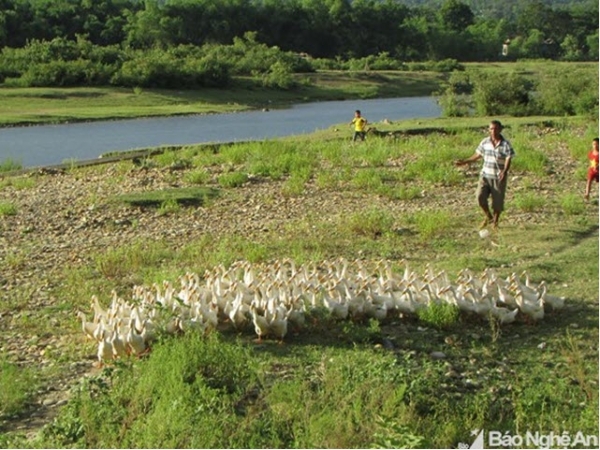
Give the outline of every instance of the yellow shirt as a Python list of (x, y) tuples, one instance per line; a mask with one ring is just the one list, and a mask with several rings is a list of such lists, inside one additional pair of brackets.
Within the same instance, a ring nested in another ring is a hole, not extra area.
[(367, 121), (367, 120), (362, 117), (355, 117), (352, 121), (352, 122), (355, 126), (355, 131), (359, 131), (360, 132), (364, 131)]

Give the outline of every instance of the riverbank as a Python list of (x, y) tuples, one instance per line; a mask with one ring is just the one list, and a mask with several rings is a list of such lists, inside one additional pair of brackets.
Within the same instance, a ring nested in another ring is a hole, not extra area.
[[(467, 267), (477, 272), (491, 266), (503, 277), (526, 269), (536, 281), (547, 280), (551, 294), (565, 296), (567, 307), (531, 327), (524, 319), (500, 328), (491, 322), (462, 318), (449, 329), (439, 330), (410, 319), (395, 318), (376, 329), (364, 323), (348, 334), (340, 324), (319, 325), (287, 340), (287, 348), (268, 343), (254, 351), (268, 350), (268, 366), (284, 380), (297, 359), (306, 370), (320, 370), (318, 361), (303, 365), (303, 353), (315, 345), (332, 350), (357, 347), (377, 356), (383, 343), (390, 342), (399, 365), (415, 363), (405, 377), (412, 397), (405, 418), (415, 434), (437, 437), (436, 445), (453, 446), (471, 424), (457, 423), (434, 434), (430, 415), (419, 415), (420, 409), (453, 402), (448, 420), (481, 415), (487, 423), (497, 423), (489, 411), (500, 411), (509, 430), (517, 418), (525, 429), (543, 415), (548, 430), (566, 426), (563, 420), (568, 417), (573, 430), (597, 423), (598, 213), (597, 197), (583, 203), (582, 163), (593, 124), (571, 122), (564, 126), (518, 124), (506, 131), (519, 144), (510, 182), (508, 205), (496, 242), (478, 237), (479, 214), (472, 198), (478, 167), (463, 172), (451, 166), (452, 159), (467, 156), (482, 134), (472, 130), (373, 139), (353, 146), (347, 140), (304, 138), (232, 146), (213, 152), (194, 147), (134, 162), (129, 161), (8, 178), (2, 182), (0, 229), (0, 285), (4, 300), (0, 306), (0, 327), (5, 338), (0, 349), (4, 374), (17, 367), (15, 378), (7, 376), (0, 387), (4, 398), (14, 400), (12, 412), (2, 412), (0, 444), (21, 447), (63, 408), (81, 378), (96, 376), (94, 344), (85, 340), (75, 311), (91, 312), (90, 299), (95, 293), (106, 306), (112, 289), (128, 299), (133, 285), (172, 280), (189, 269), (198, 273), (240, 259), (267, 261), (288, 257), (300, 262), (340, 257), (370, 261), (386, 258), (398, 265), (404, 259), (421, 274), (430, 263), (435, 271), (446, 270), (453, 274)], [(211, 187), (220, 194), (195, 206), (136, 207), (118, 200), (122, 195), (199, 186)], [(251, 329), (241, 335), (242, 342), (253, 349)], [(431, 362), (430, 353), (441, 352), (446, 356), (441, 362)], [(536, 399), (542, 389), (546, 398), (541, 405)], [(435, 156), (421, 149), (436, 148)], [(293, 363), (286, 349), (296, 352)]]
[(180, 115), (229, 113), (261, 109), (274, 109), (300, 103), (333, 100), (429, 96), (436, 91), (444, 78), (444, 74), (431, 72), (413, 72), (375, 71), (361, 73), (326, 71), (317, 73), (295, 74), (299, 87), (289, 90), (267, 89), (259, 86), (249, 78), (238, 78), (229, 89), (178, 90), (107, 88), (0, 88), (0, 127), (55, 123), (69, 123), (85, 121)]

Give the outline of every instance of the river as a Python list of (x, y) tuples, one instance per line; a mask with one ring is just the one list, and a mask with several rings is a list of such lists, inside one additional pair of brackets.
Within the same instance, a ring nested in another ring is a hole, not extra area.
[[(350, 122), (356, 109), (360, 109), (364, 117), (373, 123), (387, 119), (391, 121), (411, 119), (440, 117), (441, 110), (433, 97), (408, 97), (403, 98), (333, 101), (299, 104), (285, 109), (206, 115), (178, 116), (78, 123), (4, 128), (0, 129), (0, 162), (10, 160), (21, 164), (25, 168), (58, 164), (66, 162), (94, 159), (108, 152), (133, 150), (164, 146), (214, 142), (214, 143), (260, 140), (278, 137), (311, 133), (338, 124), (345, 126)], [(348, 126), (349, 139), (352, 132)]]

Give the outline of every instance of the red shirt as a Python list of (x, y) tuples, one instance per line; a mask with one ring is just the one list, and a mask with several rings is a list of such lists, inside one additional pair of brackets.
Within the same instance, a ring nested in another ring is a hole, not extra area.
[(593, 150), (588, 153), (588, 158), (590, 162), (590, 169), (594, 169), (595, 172), (598, 172), (599, 164), (599, 153), (595, 153)]

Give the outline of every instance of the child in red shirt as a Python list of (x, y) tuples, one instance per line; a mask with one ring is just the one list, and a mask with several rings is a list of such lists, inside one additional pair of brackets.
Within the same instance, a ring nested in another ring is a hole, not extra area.
[(587, 174), (587, 180), (585, 194), (585, 199), (588, 200), (589, 198), (592, 181), (595, 180), (597, 183), (599, 180), (599, 139), (594, 137), (593, 142), (592, 150), (588, 153), (588, 157), (590, 165)]

